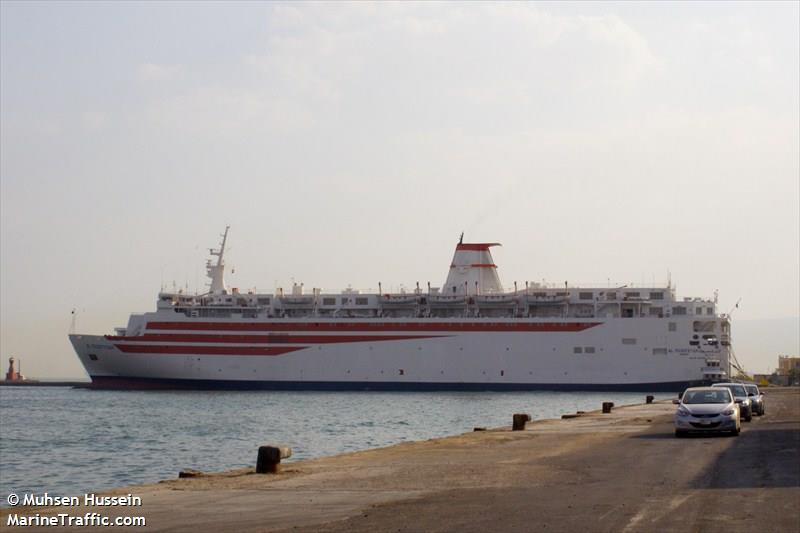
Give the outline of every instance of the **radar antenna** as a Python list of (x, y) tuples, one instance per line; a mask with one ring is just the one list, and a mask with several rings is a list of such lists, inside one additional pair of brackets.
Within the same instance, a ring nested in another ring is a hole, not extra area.
[(216, 264), (213, 264), (212, 259), (208, 260), (206, 265), (207, 275), (211, 280), (209, 292), (212, 294), (227, 294), (227, 289), (224, 280), (224, 256), (227, 238), (228, 233), (230, 226), (226, 226), (224, 233), (221, 234), (222, 240), (218, 251), (213, 248), (209, 248), (209, 254), (213, 256), (217, 256)]

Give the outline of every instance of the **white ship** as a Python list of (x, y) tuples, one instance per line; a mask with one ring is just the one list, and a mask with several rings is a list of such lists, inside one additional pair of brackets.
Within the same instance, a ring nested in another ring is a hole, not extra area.
[(224, 257), (228, 227), (218, 249), (212, 249), (206, 268), (211, 281), (208, 293), (159, 292), (156, 311), (130, 315), (127, 327), (117, 328), (114, 335), (69, 335), (75, 350), (96, 388), (183, 388), (348, 390), (672, 390), (726, 378), (730, 372), (730, 319), (716, 310), (716, 299), (676, 298), (672, 285), (645, 288), (555, 287), (533, 282), (504, 291), (490, 251), (497, 243), (457, 243), (445, 285), (397, 293), (363, 293), (349, 289), (339, 293), (327, 293), (295, 284), (287, 294), (280, 288), (273, 294), (243, 292), (226, 286)]

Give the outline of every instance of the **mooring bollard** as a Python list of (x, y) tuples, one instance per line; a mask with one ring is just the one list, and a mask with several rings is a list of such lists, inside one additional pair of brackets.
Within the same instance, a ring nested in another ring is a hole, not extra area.
[(602, 405), (602, 412), (605, 413), (610, 413), (615, 403), (611, 402), (603, 402)]
[(515, 431), (524, 430), (527, 422), (531, 420), (531, 416), (528, 414), (514, 414), (512, 418), (513, 418), (513, 423), (512, 430)]
[(259, 446), (256, 468), (256, 473), (276, 473), (279, 471), (279, 467), (281, 460), (286, 458), (291, 457), (291, 448), (287, 447), (265, 446)]
[(654, 400), (654, 396), (652, 395), (647, 395), (646, 398), (646, 403), (648, 404), (652, 404), (653, 400)]

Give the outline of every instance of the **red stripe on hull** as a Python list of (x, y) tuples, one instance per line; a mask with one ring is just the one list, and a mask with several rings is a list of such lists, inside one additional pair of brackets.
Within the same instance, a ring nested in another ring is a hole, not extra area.
[(229, 355), (252, 356), (275, 356), (307, 348), (305, 347), (249, 347), (207, 346), (165, 345), (136, 345), (114, 344), (121, 352), (130, 353), (166, 354), (189, 355)]
[(357, 322), (339, 323), (327, 322), (289, 323), (267, 322), (201, 322), (176, 321), (172, 322), (148, 322), (147, 330), (256, 331), (274, 332), (297, 331), (325, 331), (334, 332), (357, 331), (362, 333), (376, 331), (411, 332), (423, 331), (436, 332), (578, 332), (600, 325), (601, 323), (568, 322), (548, 323), (379, 323)]
[(148, 333), (141, 336), (104, 336), (107, 340), (115, 342), (123, 341), (130, 342), (172, 342), (205, 343), (236, 343), (259, 344), (322, 344), (368, 342), (374, 342), (436, 338), (441, 336), (429, 335), (324, 335), (293, 335), (281, 334), (251, 335), (223, 334), (152, 334)]

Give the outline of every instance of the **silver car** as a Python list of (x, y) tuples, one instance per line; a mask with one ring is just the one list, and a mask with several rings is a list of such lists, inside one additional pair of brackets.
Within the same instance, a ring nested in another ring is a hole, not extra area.
[(751, 422), (753, 413), (752, 403), (744, 386), (740, 383), (714, 383), (711, 387), (724, 387), (729, 389), (733, 395), (736, 403), (740, 405), (741, 417), (745, 422)]
[(745, 383), (744, 386), (751, 401), (753, 414), (761, 416), (765, 415), (765, 400), (763, 395), (756, 384)]
[(732, 436), (738, 436), (741, 430), (740, 411), (739, 406), (730, 390), (723, 387), (698, 387), (686, 389), (680, 400), (672, 401), (679, 406), (674, 417), (675, 437), (682, 437), (691, 432), (705, 433), (710, 432), (730, 432)]

